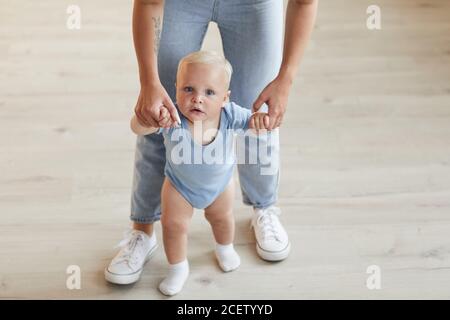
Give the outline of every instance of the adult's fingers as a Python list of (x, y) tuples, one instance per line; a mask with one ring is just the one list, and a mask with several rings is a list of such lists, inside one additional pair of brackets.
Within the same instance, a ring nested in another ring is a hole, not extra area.
[(148, 122), (146, 117), (144, 116), (141, 108), (136, 107), (135, 110), (135, 114), (139, 124), (146, 127), (150, 126), (150, 123)]
[(252, 107), (252, 111), (253, 113), (258, 111), (261, 107), (264, 102), (265, 102), (265, 98), (261, 95), (260, 94), (254, 103)]
[(264, 120), (264, 116), (262, 113), (259, 117), (259, 128), (260, 130), (264, 130), (265, 129)]
[(171, 123), (171, 118), (169, 117), (165, 117), (167, 118), (164, 118), (158, 122), (159, 126), (164, 128), (169, 127)]
[(168, 110), (173, 121), (178, 123), (181, 124), (181, 120), (180, 119), (176, 108), (172, 102), (170, 98), (167, 97), (164, 101), (164, 105)]
[(281, 116), (277, 119), (277, 123), (275, 127), (276, 128), (281, 126), (283, 119), (283, 117)]
[(251, 129), (255, 128), (255, 118), (253, 115), (250, 119), (249, 126), (249, 128), (253, 128)]
[(263, 119), (264, 123), (264, 128), (267, 129), (269, 128), (270, 120), (269, 116), (266, 114)]
[(155, 127), (157, 124), (158, 119), (159, 115), (159, 111), (157, 110), (153, 110), (156, 108), (149, 108), (145, 105), (143, 104), (142, 99), (139, 99), (139, 100), (135, 109), (135, 113), (139, 123), (144, 126), (147, 127)]
[(168, 109), (164, 107), (162, 107), (160, 108), (159, 121), (160, 121), (164, 119), (169, 118), (170, 115)]
[(282, 119), (282, 116), (278, 116), (273, 127), (273, 130), (277, 128), (278, 128), (281, 123)]
[(259, 120), (257, 115), (255, 115), (253, 120), (254, 122), (254, 128), (257, 133), (259, 129)]
[(146, 121), (142, 115), (141, 116), (141, 111), (139, 107), (140, 107), (141, 101), (141, 96), (139, 95), (138, 99), (135, 106), (134, 111), (137, 121), (140, 125), (145, 126), (146, 126)]
[(269, 109), (269, 123), (268, 130), (270, 130), (274, 129), (276, 124), (279, 117), (279, 113), (276, 111), (271, 113)]
[(160, 127), (168, 127), (172, 121), (171, 120), (170, 114), (167, 108), (163, 106), (161, 107), (160, 108), (160, 115), (158, 123)]
[(156, 126), (160, 118), (161, 114), (161, 106), (153, 107), (155, 106), (150, 107), (149, 105), (149, 108), (145, 108), (145, 116), (147, 117), (147, 121), (154, 127)]
[(139, 124), (139, 125), (143, 126), (147, 126), (146, 121), (145, 119), (141, 117), (141, 115), (137, 112), (139, 111), (135, 111), (135, 115), (136, 119)]

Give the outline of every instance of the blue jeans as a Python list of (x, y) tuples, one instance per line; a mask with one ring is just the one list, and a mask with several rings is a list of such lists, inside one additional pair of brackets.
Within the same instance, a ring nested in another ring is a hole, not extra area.
[[(220, 31), (225, 57), (232, 63), (233, 73), (230, 86), (231, 94), (230, 100), (244, 107), (251, 109), (253, 103), (266, 85), (277, 76), (281, 62), (282, 51), (283, 1), (279, 0), (165, 0), (163, 25), (158, 56), (158, 69), (161, 82), (175, 103), (175, 82), (178, 63), (180, 59), (191, 52), (200, 50), (210, 20), (216, 22)], [(131, 206), (131, 220), (140, 223), (152, 223), (160, 219), (160, 194), (164, 177), (165, 149), (161, 135), (153, 134), (137, 137)], [(254, 164), (238, 164), (239, 179), (244, 203), (257, 208), (265, 208), (276, 203), (279, 183), (279, 155), (278, 134), (274, 133), (258, 139), (259, 147), (263, 145), (267, 147), (270, 165), (265, 174), (261, 160)]]

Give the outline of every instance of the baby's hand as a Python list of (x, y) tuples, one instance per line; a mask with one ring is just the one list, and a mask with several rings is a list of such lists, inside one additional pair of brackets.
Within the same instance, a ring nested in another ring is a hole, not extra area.
[(159, 127), (164, 128), (174, 127), (178, 125), (178, 123), (172, 120), (172, 118), (169, 111), (166, 106), (161, 106), (160, 109), (160, 111), (158, 123)]
[(258, 112), (252, 114), (249, 123), (249, 127), (250, 129), (254, 129), (258, 134), (260, 130), (266, 130), (269, 126), (269, 115), (266, 113)]

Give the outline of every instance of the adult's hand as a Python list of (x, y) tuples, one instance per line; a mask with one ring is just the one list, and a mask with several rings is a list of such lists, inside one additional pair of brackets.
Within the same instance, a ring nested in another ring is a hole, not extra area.
[(253, 105), (253, 112), (257, 112), (261, 107), (263, 103), (267, 103), (268, 107), (269, 123), (268, 130), (272, 130), (280, 126), (282, 122), (284, 114), (286, 110), (289, 92), (290, 91), (291, 83), (290, 81), (279, 76), (276, 78), (265, 87), (256, 100)]
[(142, 126), (151, 127), (172, 127), (179, 123), (179, 119), (177, 111), (169, 96), (163, 86), (159, 83), (146, 86), (142, 86), (140, 92), (135, 109), (135, 113), (138, 121)]
[(278, 76), (263, 90), (253, 105), (253, 110), (257, 111), (263, 103), (267, 104), (269, 109), (268, 111), (270, 119), (269, 130), (278, 127), (282, 122), (284, 114), (286, 110), (288, 95), (300, 61), (311, 33), (316, 16), (318, 0), (289, 0), (286, 12), (286, 20), (283, 53), (283, 57)]

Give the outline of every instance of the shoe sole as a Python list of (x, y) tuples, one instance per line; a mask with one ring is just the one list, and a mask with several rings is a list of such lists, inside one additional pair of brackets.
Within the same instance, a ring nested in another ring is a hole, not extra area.
[(105, 268), (104, 273), (105, 279), (109, 282), (115, 284), (124, 285), (134, 283), (138, 281), (145, 265), (147, 262), (152, 256), (158, 247), (157, 243), (148, 253), (142, 266), (139, 270), (133, 273), (124, 275), (113, 273), (108, 270), (108, 267)]
[(273, 262), (276, 261), (281, 261), (285, 259), (289, 256), (291, 246), (289, 241), (288, 245), (282, 250), (280, 251), (267, 251), (260, 247), (258, 243), (256, 245), (257, 252), (260, 257), (264, 260)]

